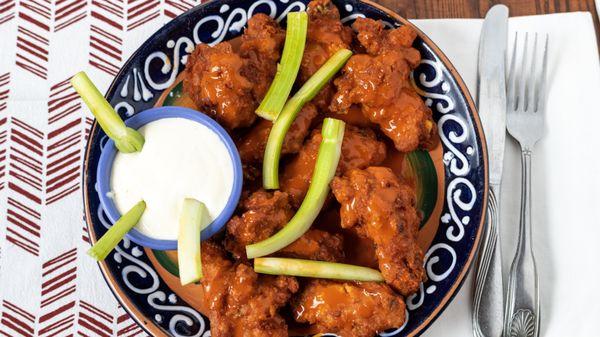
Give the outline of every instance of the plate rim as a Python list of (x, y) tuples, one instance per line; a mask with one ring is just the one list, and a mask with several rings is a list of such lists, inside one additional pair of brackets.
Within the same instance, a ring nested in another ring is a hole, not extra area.
[[(456, 69), (454, 65), (438, 46), (418, 27), (398, 13), (386, 7), (371, 0), (356, 0), (379, 10), (383, 12), (404, 25), (410, 26), (440, 60), (449, 72), (459, 88), (467, 106), (471, 113), (478, 138), (481, 144), (483, 163), (483, 172), (484, 176), (482, 205), (480, 217), (481, 219), (478, 225), (472, 248), (466, 262), (460, 271), (455, 282), (437, 306), (427, 318), (406, 337), (415, 337), (420, 335), (441, 315), (457, 294), (462, 287), (469, 271), (474, 263), (474, 258), (479, 250), (487, 212), (489, 193), (489, 162), (487, 144), (480, 117), (472, 96), (463, 79)], [(109, 279), (110, 272), (106, 261), (97, 262), (103, 278), (110, 290), (121, 306), (129, 315), (144, 331), (152, 336), (159, 336), (170, 337), (164, 330), (146, 317), (130, 300), (121, 289), (117, 289)], [(82, 194), (84, 206), (85, 225), (89, 236), (90, 245), (96, 244), (97, 239), (91, 221), (91, 210), (87, 196), (88, 184), (88, 169), (93, 137), (89, 136), (86, 143), (82, 178)], [(175, 23), (177, 18), (192, 10), (207, 6), (221, 0), (211, 0), (193, 7), (181, 14), (162, 26), (149, 37), (137, 48), (120, 68), (119, 72), (135, 59), (144, 47), (145, 43), (161, 30)], [(119, 74), (115, 75), (104, 96), (115, 88)], [(89, 132), (91, 136), (97, 128), (97, 122), (95, 118)]]

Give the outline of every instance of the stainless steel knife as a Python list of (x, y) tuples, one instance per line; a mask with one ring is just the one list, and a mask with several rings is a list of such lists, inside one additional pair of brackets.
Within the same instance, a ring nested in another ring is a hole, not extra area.
[(503, 5), (496, 5), (491, 8), (486, 15), (482, 29), (479, 47), (478, 74), (478, 109), (486, 138), (489, 162), (489, 194), (486, 224), (479, 253), (479, 262), (477, 266), (473, 311), (473, 331), (475, 337), (502, 337), (504, 307), (503, 299), (502, 265), (499, 235), (500, 195), (500, 186), (502, 178), (503, 159), (506, 131), (506, 88), (505, 77), (508, 19), (508, 8)]

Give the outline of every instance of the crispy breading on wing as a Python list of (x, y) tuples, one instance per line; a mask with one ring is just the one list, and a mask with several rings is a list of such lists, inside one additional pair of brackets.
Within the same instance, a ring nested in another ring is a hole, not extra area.
[[(351, 28), (343, 25), (340, 20), (340, 15), (336, 6), (329, 0), (313, 0), (308, 5), (307, 11), (309, 19), (306, 44), (302, 61), (298, 80), (303, 83), (307, 80), (337, 51), (344, 48), (349, 48), (353, 38), (353, 33)], [(329, 103), (335, 90), (332, 83), (328, 83), (314, 99), (313, 102), (322, 110), (328, 109)]]
[[(271, 192), (260, 190), (250, 195), (242, 204), (243, 212), (241, 216), (235, 216), (227, 223), (227, 234), (225, 240), (225, 246), (237, 259), (246, 259), (245, 246), (268, 238), (284, 227), (292, 217), (294, 213), (287, 194), (279, 191)], [(322, 230), (310, 229), (296, 241), (279, 251), (273, 254), (274, 256), (299, 258), (315, 260), (336, 261), (341, 261), (344, 257), (342, 236), (335, 234), (331, 234)]]
[(250, 195), (241, 205), (244, 211), (241, 216), (235, 216), (227, 223), (227, 235), (225, 241), (226, 248), (237, 258), (245, 258), (245, 246), (268, 238), (285, 225), (294, 214), (293, 208), (291, 207), (288, 194), (277, 191), (271, 192), (260, 190)]
[[(273, 123), (267, 120), (261, 119), (239, 143), (238, 148), (242, 162), (252, 164), (258, 163), (262, 162), (267, 141)], [(316, 107), (309, 103), (303, 107), (290, 127), (284, 139), (281, 152), (283, 154), (288, 154), (297, 153), (300, 149), (306, 137), (310, 131), (311, 124), (318, 114)]]
[(342, 177), (335, 177), (331, 185), (334, 195), (341, 205), (340, 211), (342, 228), (355, 228), (359, 235), (370, 238), (375, 244), (379, 267), (387, 283), (402, 295), (407, 296), (417, 291), (421, 282), (425, 280), (425, 272), (423, 266), (423, 253), (417, 242), (417, 238), (421, 216), (416, 207), (416, 195), (414, 188), (404, 183), (387, 167), (370, 167), (363, 170), (350, 170)]
[(339, 262), (343, 261), (345, 256), (343, 248), (343, 237), (339, 234), (333, 234), (322, 230), (314, 229), (309, 229), (306, 233), (293, 243), (274, 254), (275, 256), (323, 261), (334, 262)]
[(240, 127), (246, 127), (252, 124), (256, 117), (254, 111), (262, 99), (274, 77), (283, 44), (285, 33), (273, 19), (263, 14), (257, 14), (248, 21), (248, 28), (243, 35), (239, 53), (235, 52), (229, 42), (222, 42), (212, 47), (201, 43), (188, 58), (185, 75), (183, 81), (183, 88), (199, 109), (211, 116), (228, 129), (234, 129)]
[(396, 148), (402, 152), (409, 152), (420, 147), (427, 147), (436, 130), (431, 111), (425, 104), (410, 83), (410, 73), (418, 64), (420, 60), (419, 52), (411, 46), (416, 36), (416, 32), (406, 25), (392, 30), (384, 30), (382, 22), (358, 17), (353, 26), (358, 32), (358, 39), (368, 54), (357, 54), (351, 57), (342, 70), (342, 75), (334, 81), (337, 91), (331, 102), (330, 109), (335, 112), (346, 113), (354, 105), (359, 106), (365, 116), (374, 123), (378, 124), (383, 133), (393, 141)]
[(246, 61), (246, 65), (242, 69), (242, 75), (249, 79), (253, 86), (253, 96), (257, 102), (260, 102), (264, 97), (276, 73), (278, 64), (285, 39), (285, 30), (281, 28), (277, 22), (267, 15), (260, 13), (251, 17), (248, 21), (248, 26), (242, 36), (240, 48), (240, 54)]
[(242, 263), (235, 263), (228, 259), (225, 251), (217, 244), (211, 241), (205, 241), (202, 245), (202, 260), (204, 277), (201, 282), (204, 290), (204, 295), (203, 299), (211, 325), (211, 336), (216, 337), (260, 337), (265, 336), (288, 337), (288, 327), (283, 317), (279, 314), (279, 310), (288, 302), (293, 294), (298, 291), (298, 283), (294, 277), (262, 275), (255, 273), (251, 267)]
[(188, 59), (186, 74), (183, 80), (184, 91), (189, 95), (199, 109), (214, 118), (224, 126), (231, 129), (250, 125), (255, 120), (255, 102), (252, 96), (252, 83), (240, 73), (245, 61), (237, 54), (233, 50), (230, 44), (225, 41), (212, 47), (204, 44), (198, 45)]
[(405, 320), (405, 304), (403, 298), (395, 293), (389, 286), (383, 283), (365, 282), (341, 282), (325, 280), (310, 280), (304, 288), (293, 300), (292, 307), (297, 322), (313, 324), (320, 331), (333, 333), (345, 337), (371, 337), (389, 328), (401, 327)]
[[(384, 143), (378, 140), (372, 130), (359, 128), (347, 125), (345, 131), (342, 146), (342, 154), (337, 169), (338, 174), (342, 174), (348, 170), (354, 168), (364, 168), (381, 163), (386, 158), (386, 148)], [(293, 205), (297, 207), (300, 205), (308, 189), (316, 161), (319, 147), (322, 138), (319, 130), (314, 130), (310, 137), (305, 143), (296, 156), (283, 169), (280, 180), (281, 190), (289, 194)]]

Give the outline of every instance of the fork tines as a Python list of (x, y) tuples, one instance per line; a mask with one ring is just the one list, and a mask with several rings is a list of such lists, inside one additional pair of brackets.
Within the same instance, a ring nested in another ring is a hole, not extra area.
[[(533, 33), (533, 42), (530, 41), (530, 33), (522, 33), (516, 32), (515, 35), (512, 55), (507, 82), (507, 100), (509, 111), (531, 111), (535, 112), (543, 110), (545, 98), (545, 80), (547, 68), (548, 35), (544, 33), (542, 64), (540, 69), (539, 64), (540, 61), (538, 55), (539, 50), (538, 41), (538, 33)], [(520, 53), (516, 53), (518, 49), (522, 49)]]

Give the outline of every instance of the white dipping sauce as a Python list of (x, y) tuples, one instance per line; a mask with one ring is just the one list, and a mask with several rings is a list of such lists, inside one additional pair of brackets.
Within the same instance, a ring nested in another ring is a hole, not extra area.
[(140, 232), (152, 238), (166, 240), (176, 240), (178, 235), (178, 221), (183, 198), (195, 198), (205, 204), (212, 219), (216, 218), (225, 207), (232, 190), (234, 176), (233, 168), (228, 150), (217, 134), (205, 126), (197, 122), (182, 118), (166, 118), (151, 122), (138, 129), (145, 138), (145, 143), (141, 152), (135, 153), (118, 153), (115, 158), (112, 169), (111, 181), (112, 197), (119, 212), (123, 214), (141, 200), (146, 201), (146, 209), (136, 227)]

